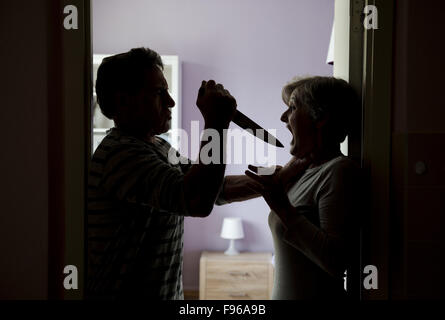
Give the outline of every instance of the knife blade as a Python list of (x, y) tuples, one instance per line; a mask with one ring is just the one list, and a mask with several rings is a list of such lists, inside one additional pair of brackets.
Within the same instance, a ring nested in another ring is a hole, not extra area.
[[(232, 120), (233, 122), (239, 126), (244, 129), (251, 129), (248, 132), (268, 143), (275, 146), (283, 148), (284, 147), (282, 143), (276, 138), (256, 123), (244, 114), (238, 110), (236, 110), (235, 114)], [(258, 129), (260, 129), (264, 131), (263, 135), (259, 134)]]

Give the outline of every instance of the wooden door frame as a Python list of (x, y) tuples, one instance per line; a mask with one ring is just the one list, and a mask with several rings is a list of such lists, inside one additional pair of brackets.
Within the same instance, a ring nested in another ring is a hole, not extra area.
[[(48, 158), (49, 171), (48, 182), (49, 186), (48, 247), (49, 252), (48, 265), (48, 299), (82, 299), (85, 279), (85, 232), (87, 176), (91, 149), (91, 132), (92, 79), (91, 13), (91, 0), (57, 0), (51, 2), (48, 20), (48, 32), (49, 36), (48, 47), (49, 72), (48, 107), (48, 141), (49, 145)], [(64, 269), (68, 265), (75, 265), (78, 271), (78, 289), (66, 290), (63, 285)], [(78, 10), (78, 29), (64, 29), (64, 7), (73, 4)]]
[[(60, 93), (53, 96), (50, 100), (49, 129), (53, 128), (59, 135), (49, 137), (51, 151), (50, 166), (54, 165), (53, 174), (49, 177), (51, 201), (56, 200), (50, 209), (49, 228), (50, 238), (49, 296), (70, 299), (81, 299), (86, 278), (86, 247), (85, 234), (87, 175), (92, 143), (91, 139), (92, 71), (91, 0), (59, 0), (56, 16), (61, 16), (65, 5), (76, 5), (79, 10), (79, 29), (75, 31), (62, 30), (62, 21), (58, 21), (61, 32), (54, 32), (54, 50), (50, 57), (54, 59), (52, 82), (57, 85), (57, 79), (62, 80), (58, 87)], [(350, 0), (351, 19), (350, 24), (349, 81), (362, 96), (362, 110), (356, 115), (359, 125), (350, 137), (349, 150), (351, 157), (359, 160), (369, 178), (369, 207), (362, 233), (360, 272), (366, 264), (377, 265), (379, 272), (379, 290), (371, 291), (363, 291), (359, 273), (353, 284), (362, 299), (384, 299), (389, 297), (388, 263), (389, 259), (390, 171), (391, 104), (392, 38), (394, 0)], [(69, 291), (61, 289), (61, 267), (68, 264), (76, 264), (79, 270), (79, 290)], [(379, 10), (379, 30), (366, 30), (362, 27), (363, 17), (363, 6), (370, 4), (375, 5)], [(82, 86), (78, 86), (78, 81), (84, 82)], [(56, 68), (61, 65), (61, 72)], [(56, 122), (62, 118), (61, 124)], [(52, 157), (53, 153), (60, 157)]]
[[(363, 115), (364, 111), (363, 96), (363, 81), (364, 55), (363, 47), (364, 35), (364, 30), (362, 22), (363, 16), (362, 12), (365, 5), (365, 0), (350, 0), (349, 5), (349, 38), (348, 77), (348, 81), (356, 91), (358, 95), (362, 98), (361, 108), (357, 110), (353, 117), (353, 128), (351, 128), (351, 133), (348, 137), (348, 156), (358, 163), (363, 169)], [(355, 239), (358, 241), (354, 246), (354, 252), (358, 253), (353, 259), (353, 264), (350, 271), (348, 269), (347, 289), (350, 297), (354, 300), (362, 300), (362, 272), (363, 268), (362, 257), (362, 244), (363, 230), (362, 224), (357, 232)]]
[[(348, 274), (348, 293), (351, 289), (353, 297), (361, 300), (378, 299), (385, 299), (389, 298), (390, 210), (391, 125), (392, 95), (392, 75), (394, 0), (350, 0), (349, 7), (350, 12), (349, 37), (349, 69), (347, 73), (349, 82), (361, 97), (361, 108), (354, 117), (356, 121), (348, 142), (348, 155), (360, 164), (364, 175), (364, 184), (365, 205), (363, 209), (360, 236), (359, 256), (353, 270), (353, 274)], [(378, 290), (366, 290), (363, 286), (363, 270), (366, 265), (375, 265), (378, 270), (378, 276), (379, 286)], [(365, 15), (364, 8), (368, 5), (374, 5), (378, 10), (378, 29), (365, 29), (363, 24)]]
[(391, 249), (390, 242), (390, 195), (391, 180), (390, 176), (391, 160), (391, 123), (392, 101), (393, 24), (394, 20), (395, 0), (366, 0), (364, 5), (374, 5), (378, 10), (378, 29), (364, 29), (363, 39), (362, 113), (362, 164), (368, 183), (365, 189), (368, 194), (366, 201), (369, 205), (363, 224), (361, 249), (362, 247), (361, 261), (362, 267), (369, 265), (376, 265), (378, 272), (378, 289), (365, 290), (362, 285), (361, 296), (364, 300), (386, 299), (390, 298), (390, 278), (389, 265)]

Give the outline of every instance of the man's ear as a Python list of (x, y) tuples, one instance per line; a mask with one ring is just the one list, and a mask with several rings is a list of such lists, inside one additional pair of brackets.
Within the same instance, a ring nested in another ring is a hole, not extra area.
[(113, 120), (120, 125), (126, 124), (129, 120), (131, 118), (129, 112), (127, 111), (131, 109), (128, 107), (132, 104), (127, 93), (120, 91), (119, 91), (114, 94), (115, 110), (115, 114)]
[(131, 102), (130, 100), (129, 102), (129, 97), (127, 93), (122, 91), (117, 91), (114, 96), (115, 101), (115, 105), (117, 109), (121, 109), (125, 110), (129, 105)]

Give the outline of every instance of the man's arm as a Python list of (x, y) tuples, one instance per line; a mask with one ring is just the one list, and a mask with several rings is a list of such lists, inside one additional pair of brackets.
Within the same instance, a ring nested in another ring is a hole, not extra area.
[[(227, 202), (232, 202), (243, 201), (255, 198), (262, 195), (257, 190), (261, 185), (245, 175), (234, 175), (232, 176), (226, 176), (222, 193), (221, 198)], [(284, 167), (278, 166), (273, 167), (277, 170), (278, 178), (287, 192), (292, 185), (297, 181), (309, 164), (307, 159), (296, 159), (294, 156)]]
[[(186, 202), (188, 207), (189, 215), (203, 217), (208, 216), (211, 212), (224, 178), (225, 166), (224, 156), (226, 146), (224, 136), (236, 109), (236, 101), (224, 87), (211, 80), (208, 82), (203, 82), (198, 94), (197, 105), (203, 115), (205, 122), (205, 130), (212, 130), (214, 134), (211, 134), (211, 141), (202, 141), (200, 151), (198, 163), (193, 165), (184, 176), (184, 191)], [(217, 161), (208, 163), (203, 161), (202, 156), (209, 156), (208, 151), (201, 152), (210, 142), (212, 146), (212, 153), (217, 151), (218, 155), (212, 154), (211, 158)]]
[[(224, 178), (225, 168), (225, 163), (220, 159), (219, 163), (212, 163), (206, 164), (200, 159), (198, 163), (193, 165), (184, 176), (184, 193), (190, 216), (205, 217), (211, 213), (219, 191)], [(224, 129), (216, 129), (215, 126), (210, 126), (205, 129), (215, 129), (218, 134), (221, 140), (217, 144), (213, 144), (214, 146), (219, 144), (220, 146), (219, 154), (222, 155), (225, 148), (223, 144), (223, 139)], [(200, 155), (201, 157), (201, 151), (209, 142), (201, 142)], [(213, 150), (211, 152), (217, 152), (219, 151)]]
[(245, 175), (232, 175), (224, 177), (224, 186), (221, 192), (220, 198), (226, 202), (230, 203), (233, 202), (243, 201), (259, 197), (262, 195), (250, 187), (255, 183), (250, 178)]
[[(219, 153), (219, 157), (213, 154), (214, 163), (203, 162), (201, 155), (198, 164), (194, 164), (184, 173), (161, 160), (155, 152), (146, 149), (139, 144), (129, 143), (120, 144), (115, 150), (111, 151), (107, 159), (100, 159), (106, 163), (100, 184), (106, 193), (112, 195), (121, 201), (141, 205), (146, 205), (171, 214), (195, 216), (203, 217), (209, 215), (220, 191), (224, 176), (225, 166), (222, 157), (225, 153), (224, 136), (236, 109), (236, 100), (220, 85), (216, 85), (214, 81), (209, 81), (201, 86), (197, 104), (203, 114), (205, 122), (205, 129), (214, 129), (212, 138), (219, 141), (203, 140), (201, 144), (201, 150), (210, 143), (212, 147), (212, 153)], [(204, 151), (203, 156), (210, 154)]]

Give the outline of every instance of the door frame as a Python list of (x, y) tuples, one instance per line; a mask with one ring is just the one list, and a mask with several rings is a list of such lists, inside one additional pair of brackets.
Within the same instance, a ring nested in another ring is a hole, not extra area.
[[(62, 21), (58, 21), (59, 25), (52, 33), (54, 49), (50, 55), (54, 60), (52, 82), (60, 93), (56, 93), (50, 100), (49, 128), (61, 134), (48, 137), (52, 149), (51, 154), (55, 153), (59, 157), (50, 157), (50, 166), (55, 168), (49, 178), (52, 201), (56, 200), (50, 209), (49, 228), (49, 296), (70, 299), (82, 299), (86, 280), (86, 242), (85, 238), (87, 177), (92, 141), (91, 131), (92, 109), (92, 59), (91, 0), (59, 0), (56, 16), (62, 16), (64, 5), (76, 5), (79, 13), (79, 29), (74, 31), (62, 30)], [(356, 116), (357, 125), (349, 139), (348, 147), (350, 156), (359, 161), (367, 176), (369, 196), (367, 200), (369, 205), (363, 225), (359, 271), (354, 277), (352, 286), (360, 299), (384, 299), (389, 297), (389, 277), (388, 273), (389, 251), (390, 186), (392, 53), (394, 0), (350, 0), (349, 67), (349, 81), (362, 97), (362, 108)], [(61, 267), (69, 264), (77, 265), (79, 272), (79, 290), (61, 290)], [(361, 272), (366, 264), (377, 265), (379, 272), (379, 290), (364, 291), (361, 282)], [(379, 10), (379, 30), (364, 30), (363, 25), (363, 9), (365, 5), (375, 5)]]
[[(348, 155), (360, 164), (364, 177), (363, 193), (365, 205), (361, 213), (360, 242), (355, 251), (359, 253), (352, 269), (352, 274), (348, 272), (348, 291), (354, 299), (366, 300), (373, 299), (387, 299), (390, 295), (389, 289), (390, 221), (390, 193), (392, 85), (393, 27), (395, 6), (393, 0), (336, 0), (336, 18), (345, 18), (349, 12), (349, 25), (336, 26), (336, 30), (342, 33), (339, 44), (336, 37), (336, 54), (334, 68), (338, 60), (341, 65), (336, 67), (334, 74), (348, 81), (355, 89), (361, 98), (361, 107), (354, 116), (354, 127), (348, 138)], [(364, 269), (365, 265), (376, 265), (378, 272), (378, 290), (367, 290), (363, 288)], [(378, 29), (364, 29), (364, 7), (373, 4), (378, 10)], [(349, 44), (343, 41), (348, 30)], [(349, 58), (344, 58), (345, 53)]]
[[(49, 190), (48, 237), (48, 299), (82, 299), (84, 290), (86, 253), (85, 246), (85, 233), (87, 176), (89, 161), (91, 154), (91, 132), (92, 80), (91, 11), (91, 0), (57, 0), (51, 4), (49, 12), (52, 18), (48, 24), (49, 71), (48, 108), (48, 139), (49, 147), (48, 156), (49, 174), (48, 178)], [(66, 290), (63, 285), (64, 269), (68, 265), (76, 266), (78, 273), (78, 289)], [(77, 10), (78, 28), (66, 30), (64, 26), (64, 8), (69, 5), (75, 6)]]
[(369, 209), (366, 216), (363, 230), (362, 257), (363, 265), (375, 265), (378, 270), (378, 290), (362, 290), (362, 297), (367, 300), (384, 299), (390, 298), (390, 274), (389, 270), (391, 243), (390, 237), (391, 199), (391, 123), (392, 101), (393, 47), (393, 29), (395, 6), (395, 0), (367, 0), (364, 4), (375, 6), (378, 10), (378, 29), (370, 29), (364, 31), (363, 52), (363, 136), (362, 164), (368, 179), (368, 197)]

